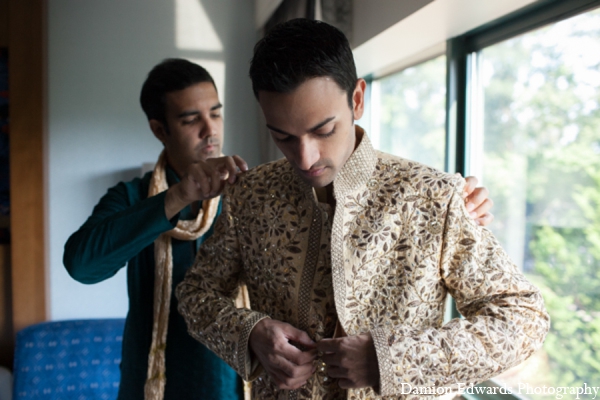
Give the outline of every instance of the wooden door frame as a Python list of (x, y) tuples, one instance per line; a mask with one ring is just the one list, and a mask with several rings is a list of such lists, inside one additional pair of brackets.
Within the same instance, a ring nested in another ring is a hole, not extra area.
[(46, 0), (8, 0), (9, 14), (9, 38), (8, 56), (9, 60), (10, 176), (10, 191), (11, 267), (13, 326), (14, 333), (32, 324), (47, 320), (46, 295), (47, 256), (46, 245), (46, 155), (45, 147), (46, 137), (46, 80), (47, 27)]

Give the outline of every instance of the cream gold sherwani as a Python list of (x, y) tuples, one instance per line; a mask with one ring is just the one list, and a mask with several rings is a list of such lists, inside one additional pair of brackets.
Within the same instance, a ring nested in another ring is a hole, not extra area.
[[(336, 211), (317, 201), (313, 189), (298, 177), (285, 159), (259, 166), (241, 176), (224, 194), (222, 211), (213, 236), (203, 244), (195, 265), (178, 288), (179, 310), (187, 320), (189, 332), (233, 367), (245, 380), (253, 380), (253, 399), (423, 399), (429, 396), (402, 394), (409, 387), (449, 387), (461, 383), (481, 382), (521, 362), (541, 346), (549, 326), (549, 319), (539, 292), (510, 260), (489, 231), (476, 225), (467, 215), (462, 196), (464, 181), (459, 177), (438, 171), (417, 163), (375, 151), (366, 135), (357, 127), (359, 145), (338, 174), (333, 184)], [(337, 321), (348, 335), (370, 332), (374, 340), (380, 372), (380, 388), (342, 391), (321, 366), (302, 389), (293, 391), (277, 390), (263, 370), (252, 363), (248, 348), (249, 335), (256, 322), (267, 317), (286, 322), (305, 331), (314, 340), (333, 336)], [(235, 308), (232, 299), (241, 280), (247, 284), (252, 310)], [(454, 296), (458, 308), (465, 318), (443, 323), (446, 293)]]

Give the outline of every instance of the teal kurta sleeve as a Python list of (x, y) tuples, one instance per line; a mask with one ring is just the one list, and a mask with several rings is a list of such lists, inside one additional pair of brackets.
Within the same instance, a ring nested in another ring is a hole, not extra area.
[(130, 198), (140, 194), (131, 192), (125, 183), (120, 183), (106, 193), (95, 207), (92, 214), (88, 219), (68, 240), (66, 244), (63, 258), (64, 265), (71, 276), (79, 282), (89, 284), (96, 283), (111, 277), (133, 257), (150, 244), (162, 233), (172, 229), (178, 221), (179, 214), (171, 220), (167, 219), (164, 210), (165, 192), (140, 201)]

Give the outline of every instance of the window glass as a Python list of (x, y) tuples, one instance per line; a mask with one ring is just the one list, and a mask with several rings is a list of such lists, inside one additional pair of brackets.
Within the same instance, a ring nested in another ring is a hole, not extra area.
[(446, 140), (445, 133), (446, 59), (444, 55), (372, 82), (370, 88), (370, 120), (367, 129), (375, 147), (382, 151), (420, 162), (439, 169), (444, 169)]
[[(489, 190), (493, 199), (495, 220), (490, 227), (515, 262), (541, 290), (552, 321), (551, 328), (543, 347), (527, 361), (499, 377), (498, 381), (512, 388), (513, 392), (533, 399), (555, 397), (550, 391), (565, 387), (599, 386), (600, 380), (600, 23), (600, 10), (594, 10), (484, 49), (474, 59), (473, 66), (475, 70), (470, 121), (470, 173), (477, 175)], [(562, 398), (575, 398), (569, 393)]]

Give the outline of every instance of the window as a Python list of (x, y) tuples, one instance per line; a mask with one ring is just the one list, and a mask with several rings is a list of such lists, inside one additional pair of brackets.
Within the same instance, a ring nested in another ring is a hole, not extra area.
[(516, 390), (522, 385), (521, 394), (533, 399), (545, 397), (535, 394), (534, 387), (578, 387), (600, 381), (600, 364), (597, 357), (600, 352), (600, 10), (594, 10), (484, 48), (471, 57), (473, 74), (468, 135), (471, 146), (467, 159), (470, 174), (476, 174), (493, 195), (495, 220), (491, 228), (511, 257), (542, 291), (553, 324), (542, 349), (526, 362), (496, 379)]
[(369, 133), (375, 147), (383, 151), (422, 163), (443, 170), (445, 163), (445, 103), (446, 99), (445, 68), (446, 60), (444, 55), (371, 82), (370, 95), (371, 119)]
[(489, 190), (494, 201), (495, 219), (490, 228), (514, 261), (541, 290), (552, 322), (544, 347), (525, 362), (486, 384), (508, 386), (515, 395), (534, 400), (556, 396), (543, 388), (596, 386), (600, 379), (600, 197), (600, 17), (599, 0), (571, 0), (539, 3), (493, 24), (449, 41), (447, 54), (370, 82), (370, 134), (376, 148), (435, 167), (477, 176)]

